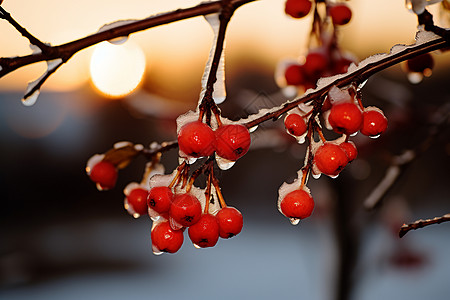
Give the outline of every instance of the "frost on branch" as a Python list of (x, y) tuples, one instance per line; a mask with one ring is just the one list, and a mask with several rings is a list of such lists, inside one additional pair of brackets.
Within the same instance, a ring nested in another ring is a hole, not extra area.
[(54, 60), (47, 61), (47, 69), (45, 73), (37, 79), (28, 83), (27, 89), (26, 89), (24, 98), (22, 99), (22, 103), (26, 106), (31, 106), (35, 104), (40, 93), (40, 89), (42, 85), (48, 77), (58, 69), (63, 63), (63, 59), (56, 59)]
[[(220, 25), (219, 14), (205, 15), (205, 19), (209, 24), (214, 34), (213, 44), (210, 50), (209, 57), (205, 67), (201, 82), (202, 88), (199, 99), (199, 103), (201, 102), (205, 93), (207, 88), (207, 84), (217, 44), (218, 36)], [(225, 57), (224, 55), (225, 45), (224, 43), (222, 50), (216, 75), (217, 80), (214, 84), (213, 98), (216, 104), (219, 104), (224, 102), (226, 98), (225, 75)]]

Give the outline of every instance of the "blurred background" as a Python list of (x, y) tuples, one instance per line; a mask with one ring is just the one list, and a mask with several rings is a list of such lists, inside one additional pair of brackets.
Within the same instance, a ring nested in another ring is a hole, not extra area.
[[(2, 191), (0, 217), (0, 299), (157, 299), (212, 299), (266, 299), (286, 297), (317, 299), (345, 299), (419, 299), (442, 298), (450, 292), (448, 281), (450, 224), (446, 223), (411, 232), (399, 241), (397, 231), (401, 223), (442, 215), (450, 211), (449, 186), (450, 147), (448, 126), (441, 126), (429, 149), (412, 163), (375, 212), (363, 210), (363, 201), (382, 178), (393, 156), (415, 147), (427, 138), (439, 112), (448, 112), (450, 96), (448, 85), (450, 58), (448, 54), (433, 54), (435, 65), (432, 76), (415, 85), (409, 83), (402, 66), (395, 66), (372, 77), (362, 91), (364, 104), (382, 107), (390, 122), (388, 132), (378, 139), (353, 137), (361, 155), (335, 180), (323, 177), (308, 183), (317, 204), (312, 217), (293, 227), (276, 209), (277, 189), (284, 181), (291, 182), (303, 164), (305, 148), (284, 133), (281, 122), (267, 122), (253, 135), (252, 150), (230, 170), (220, 174), (222, 190), (228, 204), (238, 208), (244, 214), (244, 231), (231, 240), (222, 240), (212, 249), (195, 249), (186, 236), (184, 245), (176, 255), (152, 255), (150, 236), (151, 222), (146, 216), (136, 220), (123, 209), (123, 189), (130, 181), (141, 181), (145, 160), (138, 159), (120, 173), (116, 189), (100, 193), (85, 173), (86, 162), (93, 154), (106, 152), (116, 142), (125, 140), (146, 145), (176, 139), (175, 117), (196, 107), (202, 75), (213, 36), (208, 23), (202, 18), (194, 18), (134, 34), (126, 40), (102, 43), (79, 52), (46, 82), (35, 105), (27, 107), (20, 103), (28, 82), (37, 78), (47, 69), (45, 63), (26, 67), (0, 79), (0, 187)], [(221, 107), (224, 116), (236, 120), (260, 108), (277, 105), (286, 100), (274, 80), (274, 71), (279, 60), (305, 54), (311, 19), (293, 20), (284, 15), (284, 0), (263, 0), (238, 8), (229, 26), (226, 51), (226, 71), (227, 99)], [(157, 13), (194, 5), (199, 1), (81, 0), (76, 2), (41, 0), (38, 4), (23, 0), (4, 0), (2, 6), (23, 26), (43, 41), (56, 45), (71, 41), (97, 31), (102, 25), (119, 20), (143, 18)], [(341, 46), (361, 59), (373, 54), (387, 52), (394, 44), (412, 44), (416, 29), (416, 17), (405, 9), (404, 1), (375, 1), (353, 0), (348, 3), (354, 12), (352, 21), (341, 30)], [(0, 20), (0, 57), (30, 54), (28, 42), (4, 20)], [(168, 173), (177, 166), (177, 150), (171, 150), (162, 157)], [(439, 24), (440, 12), (435, 5), (429, 8)]]

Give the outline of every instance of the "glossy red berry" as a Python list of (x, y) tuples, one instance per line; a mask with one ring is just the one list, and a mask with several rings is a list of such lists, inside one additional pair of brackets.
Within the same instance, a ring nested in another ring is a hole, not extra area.
[(345, 4), (343, 3), (339, 3), (341, 4), (332, 5), (329, 9), (329, 13), (332, 19), (333, 24), (338, 25), (344, 25), (350, 22), (352, 16), (352, 12), (350, 8)]
[(433, 58), (430, 53), (425, 53), (414, 58), (407, 60), (407, 67), (408, 71), (413, 72), (425, 73), (427, 70), (431, 70), (434, 66), (434, 62)]
[(280, 203), (280, 207), (281, 211), (286, 217), (290, 218), (299, 219), (303, 219), (308, 217), (311, 215), (315, 205), (313, 199), (309, 193), (304, 190), (294, 190), (285, 196)]
[(225, 239), (230, 238), (240, 233), (242, 229), (243, 225), (243, 217), (241, 213), (236, 208), (227, 206), (223, 208), (218, 212), (216, 216), (218, 220), (219, 224), (219, 233), (220, 237)]
[(349, 162), (354, 161), (352, 160), (356, 159), (358, 153), (355, 145), (353, 142), (349, 141), (350, 142), (346, 142), (342, 143), (339, 145), (344, 151), (347, 156)]
[(199, 121), (195, 121), (186, 124), (182, 126), (178, 134), (179, 149), (187, 155), (193, 157), (200, 157), (207, 156), (211, 155), (214, 151), (214, 144), (215, 138), (213, 130), (207, 125)]
[(342, 134), (352, 134), (358, 131), (362, 124), (363, 119), (362, 112), (356, 104), (348, 102), (335, 103), (332, 107), (328, 119), (329, 122), (335, 132)]
[(335, 144), (331, 143), (326, 143), (318, 148), (314, 156), (314, 162), (317, 167), (319, 171), (326, 175), (333, 176), (337, 176), (340, 172), (348, 163), (348, 158), (346, 154), (342, 148)]
[(158, 187), (153, 187), (148, 194), (147, 201), (147, 203), (148, 207), (161, 214), (161, 213), (168, 212), (171, 206), (173, 198), (173, 194), (170, 188), (169, 188), (165, 186), (160, 186)]
[(250, 134), (248, 130), (245, 126), (237, 124), (232, 124), (228, 125), (223, 125), (218, 128), (215, 132), (216, 140), (215, 144), (216, 146), (216, 153), (221, 157), (230, 160), (234, 161), (246, 154), (250, 146), (251, 141)]
[(305, 121), (302, 116), (298, 114), (293, 113), (287, 115), (284, 121), (285, 128), (287, 129), (289, 133), (295, 136), (300, 136), (304, 134), (307, 130), (307, 127)]
[(110, 189), (114, 187), (116, 183), (118, 175), (117, 169), (115, 165), (107, 161), (100, 161), (92, 167), (89, 175), (91, 180), (99, 185), (103, 189)]
[(288, 85), (300, 85), (304, 83), (305, 79), (305, 77), (303, 73), (303, 67), (300, 65), (296, 64), (292, 64), (287, 67), (285, 71), (285, 77), (287, 86)]
[(361, 133), (365, 135), (373, 137), (378, 136), (386, 131), (388, 124), (387, 118), (386, 118), (381, 110), (374, 108), (370, 109), (366, 109), (363, 114), (363, 121), (361, 129)]
[(173, 230), (170, 226), (169, 222), (165, 221), (157, 225), (152, 229), (151, 234), (152, 245), (160, 251), (164, 252), (173, 253), (177, 252), (181, 247), (183, 243), (184, 239), (182, 230)]
[(192, 195), (187, 193), (181, 194), (176, 194), (171, 205), (169, 213), (170, 217), (178, 223), (183, 226), (188, 227), (196, 223), (200, 218), (202, 214), (202, 209), (201, 205), (199, 201), (196, 197)]
[(312, 5), (311, 1), (309, 0), (287, 0), (285, 4), (285, 13), (289, 15), (294, 18), (301, 18), (306, 16), (310, 12)]
[(148, 192), (146, 189), (140, 188), (136, 188), (131, 191), (127, 197), (127, 201), (128, 203), (131, 207), (137, 214), (142, 215), (147, 214), (148, 210), (147, 201)]
[(193, 225), (189, 227), (188, 232), (189, 238), (191, 239), (192, 243), (202, 248), (211, 247), (215, 246), (218, 240), (219, 236), (219, 224), (217, 219), (215, 215), (209, 214), (203, 214), (198, 222)]

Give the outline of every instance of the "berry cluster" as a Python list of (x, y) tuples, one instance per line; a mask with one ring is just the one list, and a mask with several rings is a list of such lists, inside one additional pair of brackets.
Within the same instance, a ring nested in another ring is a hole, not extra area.
[[(150, 178), (150, 189), (147, 199), (148, 213), (154, 222), (151, 233), (152, 248), (156, 255), (164, 252), (175, 253), (180, 249), (184, 241), (183, 232), (188, 228), (188, 235), (192, 243), (198, 248), (212, 247), (216, 245), (219, 238), (228, 239), (240, 233), (243, 226), (243, 218), (241, 213), (235, 208), (226, 205), (214, 174), (211, 161), (204, 165), (207, 175), (209, 184), (204, 191), (192, 185), (201, 168), (196, 170), (188, 179), (189, 164), (184, 163), (179, 166), (174, 175), (160, 175)], [(172, 179), (167, 186), (167, 179)]]
[(214, 131), (210, 126), (198, 120), (196, 121), (190, 122), (182, 126), (178, 133), (178, 138), (179, 148), (182, 153), (181, 156), (186, 156), (196, 158), (208, 156), (212, 155), (215, 151), (218, 156), (231, 161), (235, 161), (247, 153), (250, 146), (251, 140), (249, 131), (245, 126), (238, 124), (232, 124), (224, 125), (220, 123), (220, 126)]
[[(385, 132), (387, 128), (387, 120), (382, 111), (375, 107), (363, 107), (360, 94), (355, 87), (351, 86), (346, 89), (332, 88), (323, 101), (318, 100), (312, 105), (301, 104), (298, 108), (292, 111), (285, 117), (284, 124), (287, 132), (303, 144), (306, 136), (309, 144), (304, 166), (299, 174), (300, 186), (295, 181), (288, 189), (280, 187), (279, 210), (295, 224), (300, 220), (311, 215), (314, 207), (314, 202), (309, 191), (305, 185), (310, 171), (316, 179), (322, 174), (332, 177), (338, 176), (345, 166), (355, 159), (358, 153), (356, 146), (353, 142), (349, 141), (349, 137), (359, 132), (370, 137), (374, 138)], [(329, 142), (323, 134), (319, 123), (322, 118), (327, 128), (343, 136), (335, 140)], [(314, 140), (314, 131), (320, 138), (319, 142)]]
[[(353, 56), (340, 50), (336, 41), (336, 28), (346, 24), (350, 21), (352, 14), (351, 10), (344, 2), (332, 3), (325, 1), (314, 1), (314, 5), (310, 0), (287, 0), (285, 6), (285, 12), (290, 16), (296, 18), (300, 18), (308, 15), (311, 10), (314, 10), (311, 38), (309, 42), (308, 53), (304, 56), (300, 57), (295, 60), (287, 60), (281, 62), (277, 71), (277, 83), (282, 87), (295, 87), (300, 91), (304, 91), (310, 88), (314, 88), (318, 79), (322, 77), (345, 73), (351, 63), (357, 61)], [(318, 10), (318, 5), (325, 5), (325, 10)], [(319, 14), (319, 11), (323, 11), (326, 13)]]

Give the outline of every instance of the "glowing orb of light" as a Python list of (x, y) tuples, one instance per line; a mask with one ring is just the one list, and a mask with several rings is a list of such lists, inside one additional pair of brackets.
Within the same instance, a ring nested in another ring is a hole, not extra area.
[(129, 40), (119, 45), (107, 42), (103, 42), (97, 45), (93, 51), (90, 63), (90, 69), (91, 79), (94, 85), (100, 92), (106, 96), (113, 98), (123, 97), (129, 94), (138, 87), (143, 77), (145, 70), (145, 56), (141, 48), (136, 44)]

